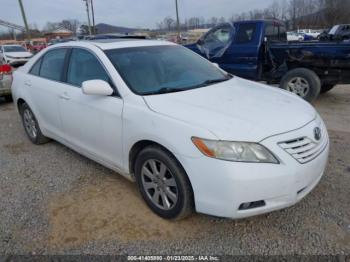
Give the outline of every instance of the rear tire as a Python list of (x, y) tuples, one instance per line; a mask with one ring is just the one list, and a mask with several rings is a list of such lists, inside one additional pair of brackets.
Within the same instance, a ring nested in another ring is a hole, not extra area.
[(319, 96), (321, 88), (321, 83), (320, 79), (315, 72), (305, 68), (298, 68), (289, 71), (282, 79), (280, 84), (280, 88), (281, 88), (294, 93), (306, 100), (310, 102), (314, 100)]
[(321, 90), (321, 92), (319, 93), (323, 94), (328, 92), (334, 88), (336, 86), (331, 84), (325, 84), (327, 85), (322, 85)]
[(186, 173), (175, 157), (165, 150), (160, 147), (155, 145), (156, 146), (150, 146), (142, 150), (137, 157), (135, 164), (135, 176), (139, 190), (143, 198), (151, 210), (161, 217), (167, 219), (180, 220), (192, 213), (194, 204), (192, 189)]
[(31, 142), (37, 145), (43, 144), (49, 142), (50, 140), (49, 138), (45, 137), (42, 133), (37, 120), (34, 114), (30, 108), (26, 103), (25, 103), (21, 105), (20, 109), (20, 113), (22, 120), (23, 125), (26, 133)]

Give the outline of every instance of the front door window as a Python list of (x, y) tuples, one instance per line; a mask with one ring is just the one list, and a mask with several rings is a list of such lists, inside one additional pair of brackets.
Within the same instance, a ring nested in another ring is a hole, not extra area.
[(198, 46), (202, 53), (204, 53), (208, 59), (214, 58), (217, 57), (221, 57), (230, 45), (232, 43), (233, 27), (231, 24), (225, 24), (217, 27), (208, 32), (200, 42)]

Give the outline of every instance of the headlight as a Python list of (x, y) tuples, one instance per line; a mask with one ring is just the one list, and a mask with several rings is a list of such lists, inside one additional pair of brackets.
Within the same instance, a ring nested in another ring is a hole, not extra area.
[(15, 59), (15, 57), (7, 55), (6, 56), (6, 57), (11, 59)]
[(257, 143), (241, 142), (220, 141), (203, 139), (195, 137), (191, 139), (198, 149), (205, 155), (209, 157), (229, 161), (241, 162), (262, 163), (270, 163), (279, 164), (279, 162), (273, 154), (267, 149), (263, 146)]

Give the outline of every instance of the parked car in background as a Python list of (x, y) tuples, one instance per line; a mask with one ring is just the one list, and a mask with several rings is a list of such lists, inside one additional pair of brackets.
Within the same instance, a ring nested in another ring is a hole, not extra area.
[(290, 41), (304, 41), (304, 35), (300, 33), (294, 32), (287, 32), (287, 40)]
[(298, 33), (312, 37), (312, 39), (317, 39), (318, 37), (322, 32), (322, 30), (306, 29), (302, 29), (298, 30)]
[(54, 45), (57, 44), (69, 42), (78, 40), (74, 38), (64, 38), (62, 39), (52, 39), (52, 40), (48, 42), (48, 46)]
[(2, 64), (0, 61), (0, 97), (4, 97), (6, 101), (10, 102), (11, 101), (12, 101), (11, 91), (12, 77), (12, 70), (11, 66), (7, 64)]
[(169, 219), (181, 219), (194, 210), (201, 213), (230, 218), (242, 218), (269, 212), (294, 205), (308, 194), (319, 183), (326, 167), (329, 149), (329, 140), (326, 128), (321, 118), (312, 106), (298, 97), (283, 90), (235, 77), (225, 72), (207, 60), (184, 47), (168, 42), (145, 40), (124, 40), (85, 41), (62, 44), (48, 48), (14, 73), (13, 96), (29, 139), (35, 144), (41, 144), (54, 139), (137, 182), (141, 194), (148, 206), (159, 216)]
[(350, 38), (350, 24), (344, 24), (342, 25), (336, 25), (329, 30), (324, 32), (319, 36), (319, 40), (324, 41), (338, 41), (349, 40)]
[(35, 54), (39, 52), (47, 47), (46, 43), (42, 42), (37, 42), (36, 41), (32, 42), (29, 46), (29, 50), (33, 53)]
[(0, 47), (0, 59), (2, 63), (9, 64), (12, 66), (19, 66), (25, 64), (33, 55), (33, 54), (27, 51), (23, 46), (19, 45), (3, 45), (1, 46)]
[(284, 23), (278, 21), (264, 20), (255, 20), (251, 21), (241, 21), (233, 23), (228, 23), (220, 24), (212, 29), (200, 39), (197, 43), (185, 46), (213, 62), (218, 64), (224, 70), (232, 74), (249, 79), (260, 81), (265, 81), (272, 84), (279, 84), (281, 88), (292, 92), (300, 96), (308, 101), (312, 101), (317, 98), (319, 94), (329, 91), (337, 84), (350, 84), (350, 43), (333, 42), (321, 43), (317, 41), (311, 42), (287, 42), (287, 36)]

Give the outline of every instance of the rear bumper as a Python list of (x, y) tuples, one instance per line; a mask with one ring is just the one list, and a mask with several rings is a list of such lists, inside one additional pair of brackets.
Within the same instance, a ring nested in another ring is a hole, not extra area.
[[(0, 78), (0, 96), (12, 95), (11, 94), (11, 88), (12, 76), (10, 75), (2, 75)], [(2, 76), (2, 80), (1, 78)]]

